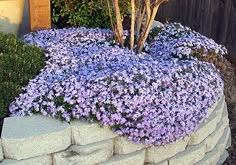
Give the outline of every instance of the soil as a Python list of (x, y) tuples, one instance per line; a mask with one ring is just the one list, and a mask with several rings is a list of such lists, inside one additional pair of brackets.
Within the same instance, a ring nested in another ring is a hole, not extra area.
[[(228, 107), (230, 123), (231, 133), (232, 140), (232, 144), (230, 148), (228, 149), (229, 155), (229, 156), (224, 163), (224, 165), (235, 165), (236, 163), (236, 101), (230, 103), (228, 103)], [(234, 74), (236, 77), (236, 64), (232, 65), (234, 69)], [(234, 84), (235, 86), (235, 90), (236, 88), (236, 82)], [(234, 95), (235, 100), (236, 99), (236, 95)]]

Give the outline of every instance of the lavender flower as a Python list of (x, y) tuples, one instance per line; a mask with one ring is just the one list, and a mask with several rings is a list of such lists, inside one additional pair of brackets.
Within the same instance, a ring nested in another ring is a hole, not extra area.
[[(48, 58), (46, 67), (24, 88), (24, 92), (17, 97), (11, 104), (9, 108), (13, 116), (20, 116), (31, 115), (34, 113), (40, 113), (46, 116), (61, 117), (67, 121), (74, 119), (86, 119), (91, 121), (96, 120), (103, 125), (111, 127), (115, 133), (126, 136), (135, 143), (142, 143), (148, 145), (162, 145), (173, 142), (180, 138), (191, 134), (207, 117), (207, 110), (223, 94), (223, 82), (217, 70), (214, 65), (196, 60), (186, 59), (181, 59), (173, 57), (173, 51), (176, 55), (183, 54), (188, 56), (193, 46), (200, 45), (199, 48), (208, 43), (206, 49), (210, 48), (223, 54), (224, 50), (221, 46), (217, 45), (210, 47), (212, 40), (208, 41), (207, 38), (199, 38), (197, 45), (194, 39), (184, 47), (185, 39), (181, 40), (186, 30), (181, 26), (180, 30), (172, 29), (174, 25), (171, 24), (166, 26), (154, 42), (149, 45), (150, 49), (149, 53), (136, 54), (127, 48), (121, 48), (114, 44), (113, 39), (113, 33), (109, 30), (99, 29), (74, 28), (54, 30), (44, 30), (29, 34), (25, 36), (25, 41), (30, 44), (34, 44), (43, 48), (47, 51), (46, 55)], [(171, 36), (179, 37), (181, 41), (175, 43), (175, 39), (170, 39)], [(179, 50), (177, 45), (180, 45), (185, 48)]]

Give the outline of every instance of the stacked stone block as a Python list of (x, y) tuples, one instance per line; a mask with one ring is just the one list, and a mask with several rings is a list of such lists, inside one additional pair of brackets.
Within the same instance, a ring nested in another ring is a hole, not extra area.
[(91, 123), (80, 121), (74, 121), (69, 124), (52, 118), (40, 116), (24, 117), (13, 117), (5, 119), (3, 129), (0, 146), (0, 164), (29, 165), (53, 165), (71, 165), (75, 164), (86, 165), (90, 164), (111, 165), (141, 165), (145, 164), (156, 165), (206, 165), (222, 164), (228, 155), (226, 150), (231, 144), (231, 140), (227, 108), (224, 97), (222, 97), (213, 107), (209, 109), (209, 117), (206, 122), (202, 123), (198, 130), (193, 133), (192, 135), (179, 140), (172, 144), (156, 147), (150, 147), (139, 144), (135, 144), (129, 141), (124, 137), (116, 136), (108, 127), (102, 127), (96, 123)]

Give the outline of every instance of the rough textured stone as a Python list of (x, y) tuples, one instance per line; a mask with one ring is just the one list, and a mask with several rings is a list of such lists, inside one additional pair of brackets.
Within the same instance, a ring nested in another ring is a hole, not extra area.
[(223, 126), (226, 127), (224, 128), (229, 127), (229, 120), (228, 116), (225, 116), (223, 119)]
[(227, 150), (230, 146), (231, 148), (232, 139), (231, 138), (231, 134), (228, 139), (227, 146), (226, 144), (226, 148)]
[(185, 151), (182, 152), (176, 155), (169, 160), (169, 165), (191, 165), (196, 163), (202, 159), (203, 159), (204, 155), (205, 155), (206, 147), (205, 141), (203, 141), (203, 142), (197, 145), (193, 146), (188, 146)]
[(206, 153), (205, 157), (197, 163), (194, 165), (213, 165), (217, 164), (218, 161), (221, 155), (220, 154), (220, 150), (219, 146), (215, 146), (215, 148), (210, 152)]
[(217, 165), (222, 165), (228, 157), (229, 156), (228, 151), (225, 150), (224, 154), (222, 155), (221, 156), (218, 162), (217, 161)]
[(179, 140), (176, 142), (172, 144), (168, 144), (164, 146), (154, 147), (147, 148), (146, 157), (146, 162), (153, 163), (157, 163), (161, 162), (166, 159), (171, 157), (185, 150), (186, 147), (189, 140), (189, 137), (186, 137), (186, 138)]
[(231, 135), (231, 132), (229, 127), (225, 128), (223, 136), (221, 137), (218, 143), (220, 150), (220, 155), (224, 155), (222, 154), (224, 153), (228, 142)]
[(140, 150), (142, 151), (137, 151), (129, 154), (115, 155), (110, 159), (107, 161), (100, 164), (101, 165), (143, 165), (145, 161), (145, 150)]
[(108, 127), (100, 127), (99, 124), (95, 123), (91, 123), (79, 121), (73, 121), (72, 123), (71, 121), (72, 135), (72, 140), (73, 144), (85, 145), (88, 144), (97, 142), (116, 137), (117, 135), (112, 132)]
[(208, 115), (209, 117), (216, 108), (218, 104), (222, 104), (224, 102), (225, 98), (224, 94), (220, 99), (213, 104), (213, 106), (208, 109)]
[(63, 152), (53, 154), (53, 161), (55, 165), (72, 165), (77, 164), (81, 165), (96, 164), (103, 162), (109, 159), (113, 154), (113, 140), (111, 139), (109, 140), (107, 140), (91, 144), (83, 146), (75, 145), (72, 146), (67, 150)]
[(215, 110), (217, 114), (217, 123), (219, 123), (221, 121), (223, 113), (225, 108), (227, 109), (227, 106), (225, 100), (224, 101), (221, 105), (221, 103), (218, 104)]
[(198, 130), (191, 135), (191, 139), (189, 141), (188, 145), (196, 145), (200, 143), (205, 139), (211, 134), (213, 133), (221, 119), (224, 106), (225, 102), (224, 100), (221, 104), (221, 101), (217, 106), (215, 110), (213, 112), (209, 117), (206, 122), (201, 124)]
[(214, 149), (214, 147), (215, 147), (222, 136), (224, 132), (224, 128), (225, 128), (223, 124), (223, 119), (221, 122), (217, 124), (216, 130), (210, 135), (207, 137), (205, 141), (206, 141), (206, 152), (208, 152)]
[(163, 161), (159, 163), (147, 163), (147, 165), (168, 165), (168, 161), (166, 160), (167, 161)]
[(21, 160), (43, 155), (47, 155), (47, 154), (60, 151), (66, 149), (71, 143), (71, 132), (69, 124), (60, 121), (52, 118), (41, 116), (35, 115), (37, 116), (25, 117), (15, 117), (5, 118), (3, 127), (2, 136), (2, 143), (4, 156), (5, 158)]
[(2, 140), (0, 138), (0, 161), (4, 160), (3, 159), (3, 155), (2, 146)]
[(145, 145), (140, 144), (136, 144), (127, 140), (126, 138), (122, 137), (117, 137), (115, 140), (115, 150), (114, 150), (116, 154), (126, 154), (136, 151), (140, 150), (146, 147), (145, 146)]
[(229, 120), (228, 116), (227, 105), (225, 104), (222, 116), (223, 122), (224, 127), (227, 128), (225, 127), (229, 126)]
[(158, 28), (165, 26), (164, 25), (164, 24), (158, 21), (154, 21), (152, 27), (152, 29), (157, 27)]
[(3, 162), (0, 163), (0, 165), (52, 165), (52, 159), (51, 155), (43, 155), (45, 156), (41, 156), (28, 159), (20, 160), (4, 159)]

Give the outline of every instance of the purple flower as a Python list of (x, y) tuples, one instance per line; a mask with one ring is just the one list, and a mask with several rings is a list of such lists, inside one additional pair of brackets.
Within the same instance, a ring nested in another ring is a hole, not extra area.
[(198, 128), (199, 124), (205, 120), (207, 116), (207, 110), (223, 94), (223, 82), (217, 70), (214, 65), (191, 58), (191, 51), (198, 48), (203, 48), (207, 51), (214, 51), (222, 55), (226, 53), (225, 48), (217, 44), (213, 41), (179, 24), (168, 24), (164, 28), (154, 42), (149, 45), (149, 53), (136, 54), (127, 48), (121, 48), (114, 44), (113, 39), (113, 35), (110, 30), (102, 29), (71, 28), (67, 29), (51, 30), (44, 30), (29, 34), (25, 36), (25, 41), (43, 48), (47, 51), (46, 55), (48, 58), (46, 66), (24, 89), (24, 93), (20, 94), (11, 104), (9, 108), (13, 116), (20, 116), (31, 115), (35, 112), (39, 112), (44, 115), (55, 117), (60, 117), (69, 122), (72, 118), (79, 119), (85, 118), (91, 121), (96, 120), (102, 124), (111, 127), (113, 131), (120, 135), (126, 136), (136, 143), (142, 143), (148, 145), (162, 145), (173, 142), (179, 138), (189, 135)]

